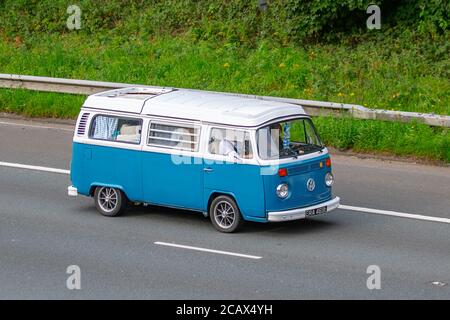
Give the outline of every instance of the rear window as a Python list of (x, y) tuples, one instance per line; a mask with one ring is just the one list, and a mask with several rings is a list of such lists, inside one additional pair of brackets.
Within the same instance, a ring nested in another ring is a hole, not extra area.
[(151, 121), (150, 123), (148, 141), (148, 145), (188, 151), (198, 151), (199, 141), (200, 127), (193, 124), (180, 124), (168, 122)]
[(90, 138), (94, 139), (127, 143), (135, 144), (139, 144), (141, 139), (142, 125), (142, 120), (140, 119), (120, 117), (102, 115), (98, 115), (93, 118), (90, 133)]

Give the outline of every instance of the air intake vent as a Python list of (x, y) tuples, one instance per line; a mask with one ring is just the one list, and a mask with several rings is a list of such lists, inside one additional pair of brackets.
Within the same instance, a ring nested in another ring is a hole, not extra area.
[(89, 117), (89, 113), (83, 113), (81, 117), (78, 125), (77, 134), (80, 135), (84, 135), (84, 134), (86, 130), (88, 117)]

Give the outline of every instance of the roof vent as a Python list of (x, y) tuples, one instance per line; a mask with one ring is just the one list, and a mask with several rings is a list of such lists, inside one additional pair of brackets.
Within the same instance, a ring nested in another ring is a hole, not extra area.
[[(160, 95), (166, 93), (176, 90), (172, 88), (165, 88), (143, 87), (124, 87), (126, 88), (119, 89), (103, 92), (96, 94), (96, 96), (102, 96), (110, 98), (129, 98), (142, 99), (146, 99)], [(144, 96), (142, 98), (138, 96)]]

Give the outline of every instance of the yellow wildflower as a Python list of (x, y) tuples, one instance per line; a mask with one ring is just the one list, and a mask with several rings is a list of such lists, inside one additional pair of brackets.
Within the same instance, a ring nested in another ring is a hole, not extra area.
[(313, 91), (312, 88), (305, 88), (304, 91), (307, 95), (311, 95)]

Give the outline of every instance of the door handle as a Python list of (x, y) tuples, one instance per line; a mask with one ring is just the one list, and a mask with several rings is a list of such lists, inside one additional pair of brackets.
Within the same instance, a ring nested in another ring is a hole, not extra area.
[(214, 170), (212, 168), (208, 167), (207, 167), (203, 169), (205, 173), (206, 172), (211, 172)]

